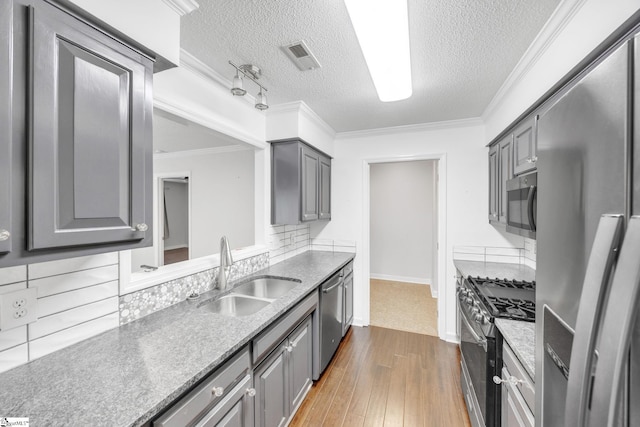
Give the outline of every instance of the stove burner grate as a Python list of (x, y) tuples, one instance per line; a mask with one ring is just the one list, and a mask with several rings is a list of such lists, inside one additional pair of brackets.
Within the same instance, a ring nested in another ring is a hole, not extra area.
[(518, 299), (508, 298), (504, 298), (489, 296), (484, 296), (485, 299), (489, 306), (492, 315), (496, 317), (508, 318), (529, 321), (535, 321), (535, 302)]
[(479, 277), (468, 277), (473, 282), (475, 286), (490, 286), (502, 288), (522, 289), (527, 290), (531, 290), (535, 291), (535, 282), (524, 281), (514, 280), (485, 278)]

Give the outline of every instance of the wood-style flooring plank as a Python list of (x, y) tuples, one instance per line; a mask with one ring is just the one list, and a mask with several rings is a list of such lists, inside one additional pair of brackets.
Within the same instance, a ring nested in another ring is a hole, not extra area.
[(460, 358), (457, 346), (430, 336), (373, 327), (366, 328), (352, 327), (340, 346), (338, 352), (321, 377), (313, 386), (291, 422), (290, 426), (408, 426), (434, 426), (471, 427), (460, 387)]

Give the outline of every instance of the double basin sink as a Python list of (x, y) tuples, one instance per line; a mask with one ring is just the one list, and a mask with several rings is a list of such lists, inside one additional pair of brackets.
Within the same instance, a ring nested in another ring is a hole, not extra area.
[(275, 300), (284, 295), (297, 286), (301, 281), (297, 279), (273, 277), (274, 276), (261, 276), (240, 284), (235, 287), (231, 293), (209, 302), (204, 303), (200, 308), (214, 313), (237, 317), (245, 316), (253, 314), (265, 307), (269, 305)]

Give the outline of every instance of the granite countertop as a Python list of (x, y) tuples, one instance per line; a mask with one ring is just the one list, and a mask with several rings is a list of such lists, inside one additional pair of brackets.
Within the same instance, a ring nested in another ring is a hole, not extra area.
[(486, 277), (500, 279), (507, 279), (527, 281), (535, 281), (535, 270), (523, 264), (516, 264), (491, 262), (456, 260), (454, 260), (455, 267), (461, 272), (464, 277), (470, 276), (477, 277)]
[(531, 380), (535, 381), (535, 323), (515, 320), (501, 319), (496, 319), (495, 323), (517, 358), (523, 366), (529, 375)]
[(255, 273), (251, 276), (270, 275), (295, 278), (302, 281), (297, 287), (265, 308), (252, 315), (238, 318), (220, 315), (196, 308), (204, 301), (217, 297), (222, 292), (212, 291), (202, 295), (198, 302), (185, 301), (36, 360), (0, 374), (0, 417), (29, 417), (32, 426), (55, 424), (94, 426), (140, 426), (172, 402), (243, 346), (275, 320), (353, 258), (355, 254), (309, 251)]

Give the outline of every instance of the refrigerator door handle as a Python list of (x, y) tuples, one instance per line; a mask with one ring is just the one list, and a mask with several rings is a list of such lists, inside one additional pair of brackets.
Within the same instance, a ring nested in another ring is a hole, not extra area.
[(616, 409), (619, 403), (623, 372), (624, 372), (640, 298), (640, 264), (639, 260), (640, 248), (640, 216), (632, 216), (629, 222), (603, 314), (603, 320), (601, 330), (599, 334), (599, 360), (595, 370), (595, 376), (590, 410), (588, 416), (588, 426), (613, 426), (616, 418)]
[(570, 359), (565, 417), (565, 426), (570, 427), (581, 427), (585, 425), (584, 420), (585, 410), (589, 397), (591, 376), (596, 340), (596, 332), (602, 313), (604, 299), (615, 263), (622, 237), (623, 223), (623, 215), (603, 215), (600, 219), (596, 232), (585, 274)]
[(536, 191), (536, 186), (532, 185), (529, 189), (527, 200), (527, 213), (529, 222), (531, 229), (531, 231), (536, 231), (536, 226), (534, 218), (534, 210), (533, 201)]

